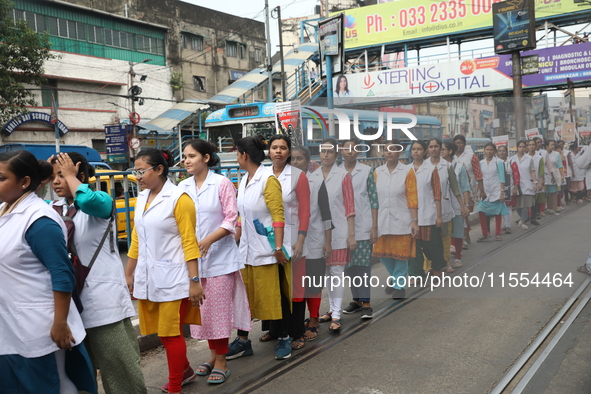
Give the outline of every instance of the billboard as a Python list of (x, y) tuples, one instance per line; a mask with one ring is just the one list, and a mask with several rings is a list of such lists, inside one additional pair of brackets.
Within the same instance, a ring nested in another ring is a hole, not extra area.
[[(350, 98), (335, 98), (335, 105), (347, 104), (354, 98), (361, 97), (384, 101), (380, 98), (410, 97), (417, 98), (436, 96), (455, 95), (507, 90), (513, 90), (511, 55), (500, 55), (493, 57), (424, 65), (413, 67), (343, 75), (338, 78), (346, 78)], [(591, 79), (591, 43), (579, 44), (524, 52), (524, 55), (538, 55), (539, 74), (523, 75), (522, 82), (525, 88), (558, 84), (565, 84), (568, 77), (573, 82)], [(333, 83), (337, 87), (337, 77)]]
[(497, 54), (530, 49), (536, 49), (534, 0), (509, 0), (493, 4), (493, 33), (495, 53)]
[[(408, 42), (429, 37), (450, 35), (470, 31), (489, 29), (493, 28), (492, 4), (500, 2), (495, 0), (442, 0), (438, 1), (422, 0), (401, 0), (397, 1), (352, 9), (345, 11), (344, 23), (345, 31), (345, 48), (349, 49), (400, 42)], [(591, 5), (587, 4), (583, 5), (572, 0), (537, 0), (535, 10), (538, 21), (550, 17), (555, 18), (561, 15), (566, 15), (591, 9)]]

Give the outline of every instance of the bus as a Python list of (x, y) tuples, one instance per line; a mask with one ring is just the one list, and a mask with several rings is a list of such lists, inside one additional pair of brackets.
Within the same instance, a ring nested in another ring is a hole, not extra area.
[[(224, 161), (224, 153), (233, 151), (235, 147), (235, 142), (242, 137), (260, 135), (267, 139), (277, 133), (275, 118), (275, 104), (254, 102), (245, 104), (229, 105), (222, 109), (213, 112), (206, 118), (205, 125), (207, 130), (208, 140), (216, 144), (220, 153), (220, 158)], [(329, 136), (328, 127), (328, 108), (306, 106), (302, 106), (302, 126), (303, 142), (310, 150), (313, 156), (318, 155), (319, 143)], [(348, 116), (353, 123), (355, 113), (358, 117), (359, 131), (365, 135), (373, 135), (378, 131), (380, 115), (384, 121), (384, 135), (386, 135), (385, 116), (389, 112), (382, 112), (365, 110), (337, 109)], [(441, 121), (435, 117), (416, 115), (417, 121), (416, 125), (408, 130), (420, 140), (442, 137), (442, 130)], [(407, 113), (391, 113), (393, 117), (390, 122), (400, 124), (409, 124), (411, 120)], [(397, 128), (393, 137), (398, 139), (404, 144), (410, 142), (410, 138)], [(335, 116), (335, 131), (338, 132), (338, 123)], [(311, 130), (311, 138), (307, 138)], [(367, 141), (368, 145), (373, 141)]]

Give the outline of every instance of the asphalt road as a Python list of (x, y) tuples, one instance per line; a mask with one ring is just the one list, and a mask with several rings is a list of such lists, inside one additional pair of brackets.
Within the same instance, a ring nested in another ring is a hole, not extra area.
[[(414, 297), (403, 302), (387, 299), (380, 287), (373, 289), (372, 302), (375, 319), (361, 324), (358, 314), (342, 316), (343, 329), (339, 335), (332, 334), (323, 325), (319, 338), (313, 342), (308, 342), (303, 350), (293, 352), (291, 360), (274, 361), (274, 343), (258, 343), (260, 323), (255, 323), (251, 334), (255, 355), (227, 362), (232, 374), (229, 380), (221, 386), (208, 385), (201, 376), (185, 387), (183, 393), (234, 392), (281, 392), (316, 393), (323, 391), (345, 393), (485, 393), (490, 391), (587, 276), (576, 272), (576, 267), (584, 263), (590, 251), (589, 223), (591, 219), (591, 204), (580, 207), (569, 207), (559, 216), (545, 218), (540, 226), (525, 230), (514, 228), (512, 235), (504, 235), (501, 242), (473, 243), (463, 256), (464, 267), (453, 274), (458, 277), (445, 288), (417, 289)], [(591, 376), (587, 373), (591, 360), (591, 307), (587, 306), (535, 376), (525, 393), (591, 393)], [(164, 349), (159, 348), (142, 354), (142, 367), (150, 393), (156, 393), (168, 379)], [(209, 351), (205, 342), (188, 339), (188, 357), (194, 367), (207, 360)], [(387, 273), (380, 263), (373, 267), (373, 275), (386, 279)], [(474, 228), (471, 234), (473, 241), (480, 235), (480, 229)], [(350, 292), (346, 289), (343, 307), (349, 303)], [(534, 279), (538, 273), (536, 283), (529, 283), (523, 278)], [(321, 311), (327, 309), (325, 299)]]

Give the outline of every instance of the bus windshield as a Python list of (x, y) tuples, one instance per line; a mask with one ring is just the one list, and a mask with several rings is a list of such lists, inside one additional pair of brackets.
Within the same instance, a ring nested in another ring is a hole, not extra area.
[(243, 136), (251, 136), (262, 135), (268, 141), (273, 135), (278, 134), (275, 127), (275, 123), (269, 122), (262, 122), (260, 123), (250, 123), (244, 124)]

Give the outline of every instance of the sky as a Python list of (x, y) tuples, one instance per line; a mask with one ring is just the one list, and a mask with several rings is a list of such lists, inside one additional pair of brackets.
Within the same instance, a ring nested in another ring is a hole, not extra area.
[[(265, 23), (265, 0), (181, 0), (186, 2), (219, 11), (238, 16), (254, 19)], [(282, 19), (313, 15), (315, 5), (320, 4), (320, 0), (269, 0), (270, 11), (277, 6), (281, 6), (281, 15)], [(277, 20), (270, 17), (271, 21), (270, 28), (272, 49), (270, 53), (274, 53), (278, 50), (279, 36), (277, 24)]]

